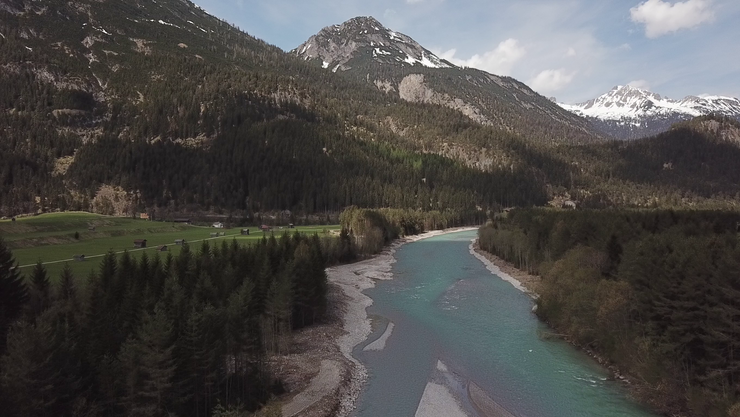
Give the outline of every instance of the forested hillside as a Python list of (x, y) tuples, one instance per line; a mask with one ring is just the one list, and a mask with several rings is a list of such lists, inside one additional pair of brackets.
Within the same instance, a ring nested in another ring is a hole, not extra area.
[(550, 168), (543, 164), (543, 170), (549, 173), (551, 184), (561, 187), (554, 190), (554, 195), (567, 195), (583, 208), (629, 207), (693, 207), (737, 209), (740, 202), (740, 184), (736, 162), (740, 156), (740, 122), (720, 116), (704, 116), (675, 126), (670, 130), (654, 137), (626, 142), (616, 141), (586, 146), (560, 147), (546, 163), (558, 162)]
[[(129, 211), (158, 206), (231, 209), (249, 211), (289, 209), (308, 212), (338, 210), (349, 204), (421, 208), (487, 209), (496, 205), (542, 204), (546, 199), (544, 180), (514, 147), (522, 141), (510, 134), (476, 124), (452, 109), (397, 101), (366, 85), (317, 69), (210, 16), (191, 3), (173, 0), (158, 2), (89, 1), (40, 3), (16, 0), (0, 10), (0, 55), (5, 63), (0, 69), (0, 123), (6, 127), (0, 150), (5, 156), (0, 167), (0, 209), (6, 214), (58, 208), (94, 209), (96, 197), (126, 200)], [(112, 189), (114, 197), (99, 195), (102, 186)], [(437, 157), (427, 152), (435, 149), (455, 159)]]
[[(473, 219), (478, 213), (502, 207), (542, 205), (572, 200), (582, 207), (633, 206), (684, 206), (727, 207), (737, 205), (737, 183), (732, 176), (738, 143), (722, 139), (717, 131), (691, 124), (645, 141), (628, 143), (590, 143), (582, 138), (562, 139), (572, 132), (539, 113), (538, 117), (507, 116), (504, 126), (476, 121), (462, 111), (435, 101), (404, 101), (349, 73), (334, 73), (267, 44), (211, 16), (187, 1), (45, 1), (9, 0), (0, 9), (0, 125), (4, 129), (0, 147), (0, 215), (10, 215), (59, 209), (93, 210), (107, 214), (129, 214), (157, 207), (170, 211), (228, 211), (245, 218), (259, 212), (290, 210), (297, 213), (338, 212), (348, 205), (458, 211)], [(489, 77), (485, 91), (498, 98), (493, 113), (503, 115), (520, 105), (512, 94), (529, 97), (527, 87), (510, 80), (509, 91)], [(438, 91), (450, 95), (455, 87), (454, 81)], [(516, 120), (530, 127), (519, 129), (509, 125)], [(724, 126), (731, 121), (714, 120)]]
[(479, 230), (481, 248), (512, 262), (518, 267), (542, 276), (537, 314), (577, 344), (592, 349), (625, 372), (634, 381), (640, 398), (666, 415), (717, 416), (736, 416), (740, 408), (740, 304), (740, 246), (738, 240), (740, 216), (737, 212), (650, 210), (631, 210), (571, 211), (536, 209), (521, 210), (517, 209)]

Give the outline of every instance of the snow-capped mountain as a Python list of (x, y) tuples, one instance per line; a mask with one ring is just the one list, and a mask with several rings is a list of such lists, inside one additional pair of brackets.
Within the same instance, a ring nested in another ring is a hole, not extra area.
[(324, 68), (330, 68), (334, 71), (341, 70), (348, 70), (352, 67), (346, 64), (362, 50), (368, 50), (371, 58), (378, 63), (414, 66), (419, 65), (431, 68), (450, 68), (454, 66), (450, 63), (441, 59), (409, 37), (401, 33), (385, 28), (382, 24), (372, 17), (356, 17), (341, 24), (326, 27), (297, 48), (293, 52), (307, 59), (320, 58)]
[(327, 27), (290, 52), (325, 69), (372, 84), (383, 92), (411, 102), (439, 105), (456, 110), (476, 122), (519, 134), (534, 141), (554, 143), (582, 143), (594, 141), (598, 135), (585, 120), (572, 114), (513, 78), (495, 75), (472, 68), (459, 67), (439, 57), (410, 37), (385, 27), (373, 17), (357, 17), (340, 24)]
[(736, 98), (717, 96), (707, 96), (703, 97), (689, 96), (681, 100), (673, 100), (640, 88), (629, 86), (616, 86), (609, 92), (595, 99), (575, 105), (559, 104), (563, 108), (590, 120), (595, 128), (611, 136), (621, 139), (631, 139), (649, 136), (668, 130), (672, 124), (699, 116), (715, 113), (734, 118), (740, 120), (740, 101)]

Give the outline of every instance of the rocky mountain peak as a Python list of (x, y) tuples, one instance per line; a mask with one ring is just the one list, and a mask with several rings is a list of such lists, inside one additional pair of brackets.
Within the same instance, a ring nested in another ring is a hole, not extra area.
[(576, 114), (587, 118), (604, 133), (623, 139), (632, 139), (656, 134), (668, 130), (672, 124), (703, 115), (716, 114), (733, 118), (740, 120), (740, 100), (731, 97), (713, 96), (688, 96), (681, 100), (673, 100), (641, 88), (626, 85), (615, 87), (607, 93), (586, 102), (573, 105), (561, 104), (562, 107)]
[(454, 66), (450, 63), (441, 59), (408, 36), (385, 27), (377, 20), (370, 16), (353, 18), (341, 24), (326, 27), (310, 38), (291, 52), (307, 60), (320, 59), (324, 68), (330, 68), (334, 71), (340, 70), (344, 71), (358, 65), (371, 61), (383, 64), (392, 64), (396, 66), (411, 66), (418, 65), (434, 68), (449, 68)]
[(568, 112), (522, 83), (510, 77), (498, 76), (473, 68), (458, 67), (440, 58), (407, 35), (385, 27), (376, 18), (364, 16), (351, 19), (339, 24), (325, 27), (290, 53), (333, 72), (340, 71), (350, 78), (370, 83), (383, 92), (409, 102), (437, 105), (458, 111), (477, 123), (522, 135), (534, 141), (546, 141), (552, 143), (587, 143), (598, 139), (585, 120)]
[(630, 109), (627, 111), (638, 111), (641, 109), (652, 106), (654, 101), (660, 101), (664, 99), (659, 95), (646, 90), (628, 85), (619, 85), (600, 97), (590, 100), (577, 106), (583, 107), (584, 110), (596, 108), (605, 108)]

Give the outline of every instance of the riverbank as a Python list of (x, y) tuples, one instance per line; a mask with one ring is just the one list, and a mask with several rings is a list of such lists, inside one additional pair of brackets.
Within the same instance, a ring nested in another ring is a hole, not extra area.
[(472, 255), (481, 260), (489, 271), (515, 286), (518, 289), (526, 293), (536, 299), (538, 296), (539, 286), (541, 282), (541, 277), (530, 274), (517, 268), (511, 263), (507, 261), (481, 249), (477, 238), (471, 243), (470, 250)]
[[(539, 297), (538, 293), (542, 278), (539, 276), (530, 274), (525, 271), (519, 269), (509, 262), (480, 248), (477, 239), (472, 242), (470, 247), (471, 253), (484, 263), (489, 271), (499, 276), (535, 299)], [(567, 335), (552, 333), (552, 336), (560, 337), (577, 349), (585, 353), (610, 372), (612, 379), (619, 381), (625, 384), (634, 398), (639, 399), (644, 403), (649, 404), (649, 396), (645, 393), (650, 391), (645, 384), (633, 383), (636, 379), (628, 376), (612, 362), (606, 359), (598, 353), (588, 347), (577, 344)]]
[(404, 244), (440, 235), (462, 231), (477, 230), (476, 226), (435, 231), (399, 239), (376, 256), (359, 262), (327, 268), (327, 275), (330, 286), (329, 299), (329, 310), (325, 323), (301, 330), (294, 335), (289, 353), (275, 357), (270, 364), (280, 379), (284, 381), (288, 399), (282, 405), (282, 415), (286, 417), (299, 415), (308, 417), (347, 416), (354, 410), (356, 401), (367, 378), (367, 369), (351, 355), (353, 348), (367, 339), (372, 330), (366, 310), (372, 304), (372, 300), (362, 292), (375, 286), (375, 281), (392, 279), (391, 269), (394, 262), (395, 251)]

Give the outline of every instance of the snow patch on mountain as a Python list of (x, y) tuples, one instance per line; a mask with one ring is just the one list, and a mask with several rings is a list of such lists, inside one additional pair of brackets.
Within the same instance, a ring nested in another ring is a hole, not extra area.
[(655, 135), (668, 130), (675, 123), (710, 114), (717, 114), (740, 120), (740, 102), (737, 98), (718, 96), (689, 96), (679, 100), (673, 100), (634, 86), (618, 86), (607, 93), (595, 99), (579, 104), (558, 104), (563, 108), (580, 116), (586, 117), (594, 128), (611, 137), (621, 139), (635, 139)]
[(673, 100), (640, 88), (629, 86), (617, 86), (607, 93), (597, 98), (583, 103), (571, 105), (558, 103), (563, 108), (584, 117), (590, 117), (602, 120), (636, 120), (648, 118), (684, 116), (695, 117), (712, 113), (718, 113), (728, 116), (740, 117), (740, 100), (735, 98), (718, 96), (708, 96), (702, 97), (690, 96), (680, 100)]

